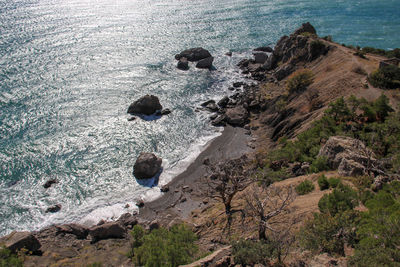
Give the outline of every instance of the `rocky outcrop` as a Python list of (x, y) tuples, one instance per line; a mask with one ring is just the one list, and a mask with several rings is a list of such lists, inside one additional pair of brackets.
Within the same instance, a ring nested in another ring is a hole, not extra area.
[(184, 57), (187, 58), (188, 61), (197, 61), (211, 57), (213, 57), (212, 56), (209, 51), (201, 47), (196, 47), (198, 48), (193, 48), (185, 50), (175, 56), (175, 59), (179, 60)]
[(254, 59), (256, 64), (261, 64), (265, 63), (268, 58), (268, 55), (267, 54), (262, 52), (257, 52), (259, 53), (254, 53)]
[(161, 169), (162, 159), (158, 157), (151, 153), (148, 153), (142, 152), (137, 159), (134, 166), (134, 176), (139, 179), (145, 179), (154, 177), (155, 175), (159, 173)]
[(316, 35), (317, 33), (314, 27), (308, 22), (304, 23), (299, 28), (294, 31), (293, 35), (299, 35), (305, 33), (314, 34)]
[(212, 62), (213, 64), (214, 57), (210, 56), (210, 57), (203, 59), (199, 60), (196, 65), (196, 68), (205, 69), (210, 69), (212, 66)]
[(338, 170), (339, 175), (346, 176), (369, 175), (376, 175), (383, 173), (381, 163), (376, 158), (374, 153), (368, 148), (365, 145), (361, 140), (343, 136), (331, 136), (328, 140), (321, 148), (317, 157), (325, 157), (330, 168)]
[(101, 225), (95, 226), (89, 229), (89, 234), (92, 243), (100, 240), (112, 238), (124, 238), (125, 236), (126, 231), (125, 231), (124, 227), (122, 227), (120, 223), (116, 222), (109, 222)]
[(162, 106), (159, 101), (158, 97), (157, 97), (153, 95), (145, 95), (131, 104), (128, 109), (127, 113), (134, 114), (139, 114), (150, 115), (155, 114), (158, 110), (162, 110)]
[(209, 110), (210, 111), (214, 112), (218, 110), (218, 108), (214, 100), (209, 100), (201, 104), (201, 106)]
[(38, 252), (41, 246), (40, 242), (38, 240), (32, 233), (28, 232), (12, 232), (12, 233), (8, 235), (1, 238), (0, 239), (0, 244), (4, 244), (4, 246), (13, 252), (17, 252), (23, 249), (27, 250), (27, 252), (31, 252), (34, 253)]
[(72, 223), (73, 224), (68, 224), (55, 226), (57, 230), (57, 234), (71, 234), (75, 236), (76, 236), (77, 239), (84, 239), (88, 236), (88, 232), (89, 232), (88, 228), (82, 225), (80, 225)]
[(261, 46), (263, 47), (258, 47), (252, 50), (255, 51), (266, 52), (270, 53), (274, 51), (273, 50), (271, 47), (267, 46)]

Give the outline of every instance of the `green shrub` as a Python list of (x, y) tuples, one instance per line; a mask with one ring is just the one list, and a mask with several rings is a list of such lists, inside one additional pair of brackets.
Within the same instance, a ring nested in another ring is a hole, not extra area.
[(23, 265), (23, 263), (21, 259), (16, 255), (12, 253), (11, 252), (10, 250), (4, 247), (0, 247), (0, 267), (22, 267)]
[(335, 178), (333, 177), (328, 179), (329, 187), (334, 188), (336, 188), (341, 182), (342, 181), (338, 178)]
[(308, 86), (312, 84), (314, 79), (314, 75), (311, 70), (305, 69), (297, 71), (291, 75), (290, 76), (287, 81), (287, 88), (289, 92), (289, 93), (300, 92), (304, 91)]
[(364, 213), (358, 227), (357, 236), (360, 240), (356, 247), (354, 255), (348, 263), (352, 266), (400, 266), (400, 237), (400, 182), (387, 185), (370, 199), (366, 201), (366, 206), (368, 207), (368, 211)]
[(358, 50), (353, 54), (361, 58), (366, 59), (365, 54), (365, 52), (361, 50)]
[(320, 188), (320, 190), (324, 190), (329, 189), (329, 184), (328, 180), (325, 175), (321, 175), (318, 179), (318, 184)]
[(273, 255), (274, 250), (272, 245), (267, 242), (260, 241), (246, 240), (242, 239), (232, 244), (232, 254), (234, 258), (235, 263), (244, 266), (248, 265), (253, 266), (256, 264), (263, 264), (270, 267), (269, 260)]
[(301, 246), (302, 247), (318, 253), (324, 253), (344, 255), (344, 248), (345, 244), (352, 245), (356, 243), (356, 238), (355, 227), (360, 219), (359, 213), (352, 210), (350, 210), (336, 216), (332, 216), (324, 213), (315, 213), (313, 219), (309, 220), (305, 224), (300, 230), (298, 239)]
[(319, 209), (321, 213), (331, 214), (331, 216), (335, 216), (336, 214), (344, 212), (344, 211), (353, 209), (354, 207), (358, 205), (358, 201), (357, 192), (348, 186), (341, 184), (339, 184), (337, 188), (334, 189), (332, 193), (324, 195), (320, 200), (318, 204)]
[(368, 78), (368, 80), (373, 86), (378, 87), (384, 89), (393, 89), (400, 88), (400, 68), (396, 66), (392, 65), (388, 65), (373, 72)]
[(323, 171), (329, 170), (328, 161), (326, 157), (322, 156), (320, 157), (318, 157), (314, 160), (313, 161), (310, 167), (311, 172), (316, 173)]
[(100, 263), (97, 262), (89, 264), (85, 267), (102, 267), (102, 264)]
[(168, 230), (164, 228), (155, 229), (148, 233), (146, 233), (142, 226), (136, 225), (131, 233), (133, 238), (132, 249), (130, 255), (136, 265), (147, 266), (176, 266), (189, 263), (192, 261), (194, 255), (197, 251), (197, 246), (193, 243), (196, 239), (195, 234), (183, 225), (175, 225)]
[(311, 192), (315, 189), (315, 187), (311, 181), (307, 180), (306, 180), (302, 182), (295, 188), (296, 192), (300, 195), (304, 195), (307, 194)]

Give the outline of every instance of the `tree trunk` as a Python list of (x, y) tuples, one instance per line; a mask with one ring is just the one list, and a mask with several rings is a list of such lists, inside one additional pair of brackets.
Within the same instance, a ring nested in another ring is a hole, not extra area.
[(259, 236), (259, 240), (267, 240), (266, 231), (266, 229), (264, 221), (261, 221), (259, 224), (258, 234)]

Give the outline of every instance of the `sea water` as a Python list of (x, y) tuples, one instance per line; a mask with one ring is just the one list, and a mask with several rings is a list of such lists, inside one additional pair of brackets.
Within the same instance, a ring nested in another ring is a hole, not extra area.
[[(282, 35), (290, 33), (303, 22), (310, 21), (316, 28), (320, 36), (332, 35), (334, 40), (340, 43), (389, 49), (400, 46), (400, 19), (397, 0), (329, 1), (301, 0), (228, 0), (224, 1), (198, 0), (191, 1), (171, 0), (1, 0), (0, 8), (0, 236), (14, 230), (35, 230), (51, 224), (68, 222), (95, 223), (101, 219), (116, 219), (122, 213), (134, 210), (137, 199), (150, 200), (160, 196), (159, 187), (181, 172), (222, 129), (210, 126), (208, 119), (209, 113), (197, 109), (202, 102), (212, 98), (216, 100), (229, 93), (228, 87), (234, 82), (243, 80), (235, 66), (240, 59), (251, 56), (251, 48), (274, 44)], [(172, 110), (171, 114), (156, 120), (142, 120), (128, 121), (127, 108), (131, 102), (146, 94), (156, 94), (164, 107)], [(132, 169), (138, 154), (143, 151), (152, 152), (163, 158), (163, 171), (158, 184), (138, 182), (133, 176)], [(177, 70), (174, 55), (185, 49), (199, 46), (208, 49), (215, 58), (213, 71), (195, 69), (193, 65), (187, 72)], [(57, 213), (45, 213), (46, 207), (60, 203), (63, 208)], [(59, 183), (46, 190), (42, 186), (48, 179), (57, 179)], [(232, 57), (223, 55), (229, 51), (234, 52)]]

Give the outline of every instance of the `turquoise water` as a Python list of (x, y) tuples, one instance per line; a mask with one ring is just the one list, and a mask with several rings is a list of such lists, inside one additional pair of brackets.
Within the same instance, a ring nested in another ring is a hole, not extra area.
[[(218, 134), (220, 130), (208, 126), (207, 113), (195, 111), (200, 103), (210, 98), (216, 99), (228, 93), (227, 88), (232, 82), (241, 79), (235, 66), (240, 59), (249, 55), (252, 48), (263, 45), (273, 45), (281, 35), (290, 33), (303, 22), (310, 21), (321, 36), (330, 34), (336, 42), (364, 46), (371, 46), (388, 49), (400, 46), (400, 18), (397, 1), (297, 1), (293, 0), (249, 1), (204, 1), (72, 0), (22, 0), (16, 1), (2, 0), (0, 6), (0, 235), (15, 230), (34, 230), (53, 223), (76, 221), (92, 223), (102, 218), (111, 219), (128, 210), (132, 210), (136, 199), (151, 199), (158, 196), (159, 189), (137, 183), (132, 174), (132, 167), (140, 151), (151, 151), (163, 157), (164, 170), (159, 183), (164, 184), (183, 169), (199, 153), (206, 142)], [(173, 110), (172, 114), (157, 120), (128, 122), (126, 111), (130, 103), (147, 92), (159, 96), (163, 105)], [(211, 72), (192, 68), (187, 72), (176, 70), (174, 55), (184, 49), (202, 45), (214, 55), (216, 70)], [(54, 214), (45, 214), (46, 207), (58, 203), (62, 205), (61, 211)], [(58, 184), (46, 190), (41, 186), (50, 178), (59, 179)], [(230, 50), (234, 52), (232, 59), (223, 55)], [(132, 204), (129, 209), (123, 207), (128, 203)]]

